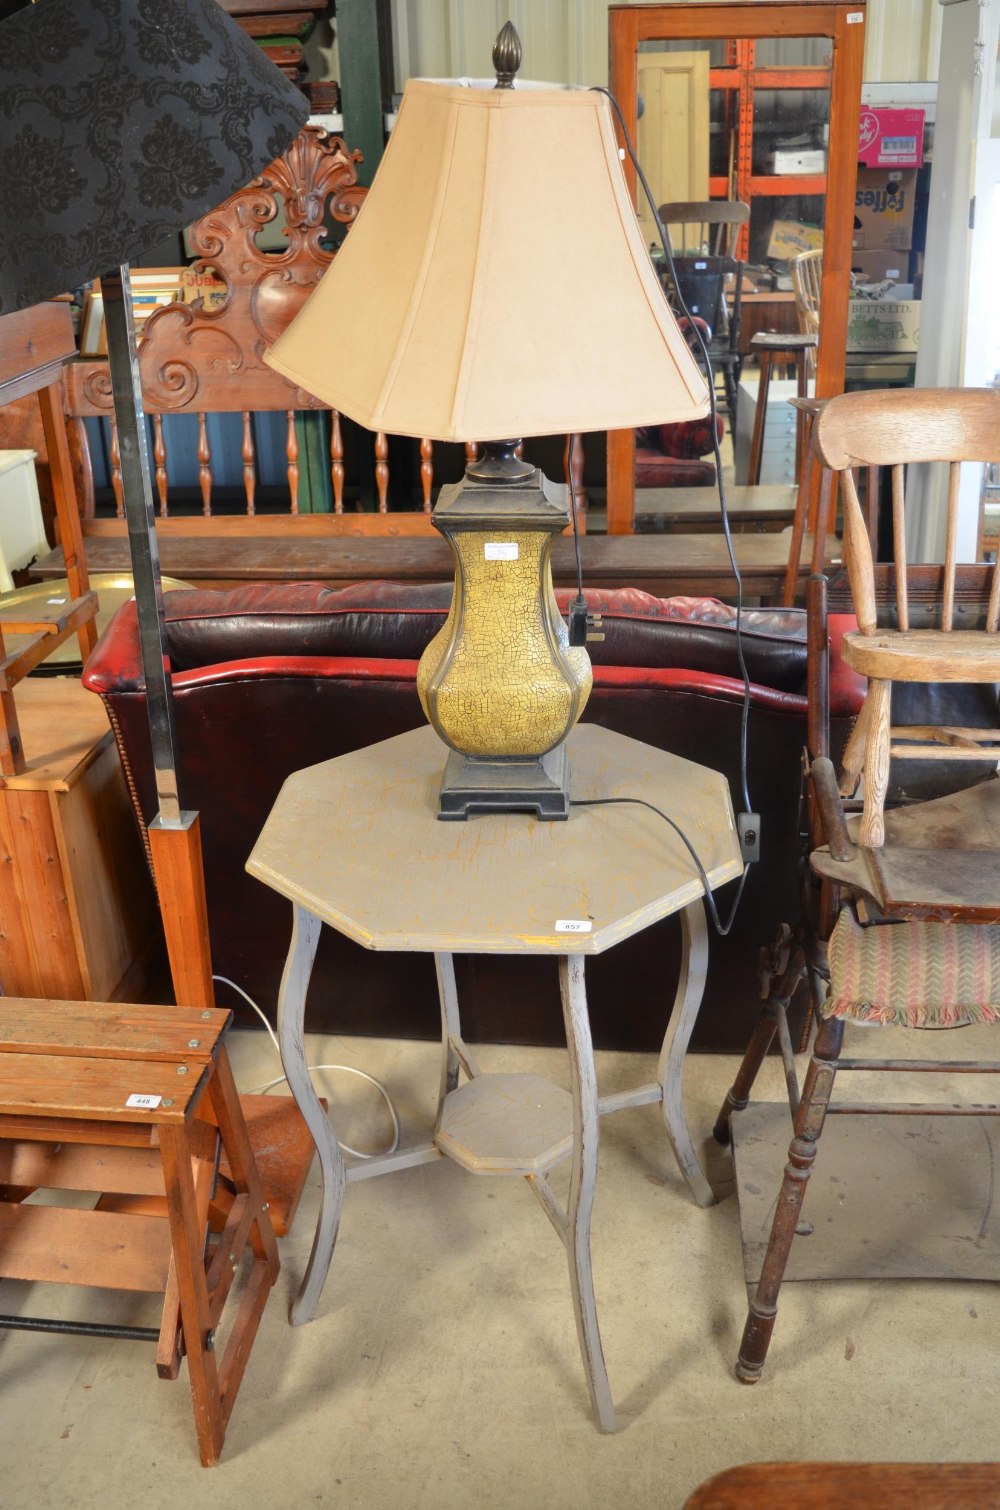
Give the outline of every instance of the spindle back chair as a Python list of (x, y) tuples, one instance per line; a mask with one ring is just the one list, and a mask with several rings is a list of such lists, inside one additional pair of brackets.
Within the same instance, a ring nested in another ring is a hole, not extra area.
[[(980, 761), (1000, 754), (1000, 730), (934, 726), (890, 727), (890, 703), (892, 682), (1000, 683), (1000, 575), (994, 567), (983, 627), (956, 633), (955, 606), (960, 468), (966, 462), (989, 463), (1000, 448), (1000, 391), (989, 389), (927, 389), (858, 392), (829, 399), (813, 423), (813, 444), (820, 463), (839, 477), (844, 519), (844, 551), (859, 629), (844, 638), (844, 656), (847, 663), (870, 680), (866, 701), (844, 754), (841, 790), (849, 795), (864, 774), (864, 811), (860, 831), (860, 844), (879, 849), (885, 842), (884, 809), (890, 759), (954, 759)], [(947, 462), (949, 471), (941, 608), (932, 626), (912, 623), (907, 588), (906, 473), (918, 463)], [(858, 494), (856, 472), (867, 468), (869, 497), (877, 496), (878, 468), (891, 467), (892, 529), (897, 591), (894, 627), (878, 623), (874, 552)]]

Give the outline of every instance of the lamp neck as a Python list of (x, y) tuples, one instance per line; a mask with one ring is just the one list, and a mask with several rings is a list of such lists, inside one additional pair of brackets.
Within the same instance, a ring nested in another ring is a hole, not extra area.
[(516, 450), (521, 443), (519, 439), (484, 442), (481, 458), (466, 465), (465, 475), (467, 479), (499, 485), (520, 483), (533, 476), (536, 470), (533, 466), (517, 457)]

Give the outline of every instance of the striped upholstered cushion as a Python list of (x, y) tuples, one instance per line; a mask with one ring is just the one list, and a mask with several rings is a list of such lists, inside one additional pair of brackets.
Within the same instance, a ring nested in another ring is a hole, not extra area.
[(1000, 1021), (1000, 926), (927, 922), (911, 922), (862, 927), (849, 906), (842, 910), (829, 943), (830, 992), (822, 1014), (863, 1022), (921, 1028), (943, 1028)]

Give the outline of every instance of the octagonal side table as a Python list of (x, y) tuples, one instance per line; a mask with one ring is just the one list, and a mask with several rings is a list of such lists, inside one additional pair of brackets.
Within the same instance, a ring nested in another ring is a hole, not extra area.
[[(446, 752), (428, 727), (301, 771), (287, 779), (248, 862), (248, 871), (293, 902), (293, 931), (279, 999), (278, 1032), (287, 1080), (317, 1146), (322, 1178), (321, 1209), (309, 1263), (290, 1316), (294, 1325), (312, 1320), (332, 1257), (347, 1183), (449, 1156), (474, 1174), (524, 1176), (566, 1247), (575, 1318), (595, 1421), (606, 1432), (617, 1428), (598, 1326), (590, 1258), (590, 1221), (596, 1182), (600, 1116), (629, 1106), (660, 1102), (670, 1144), (697, 1202), (705, 1206), (715, 1199), (694, 1152), (683, 1111), (680, 1074), (704, 988), (707, 954), (702, 882), (675, 831), (647, 809), (633, 804), (575, 808), (565, 823), (542, 823), (525, 814), (482, 816), (457, 825), (437, 822), (437, 792)], [(309, 1076), (303, 1042), (305, 997), (323, 923), (371, 949), (434, 953), (442, 1014), (441, 1080), (433, 1141), (347, 1167)], [(680, 978), (654, 1083), (610, 1096), (599, 1097), (585, 991), (585, 960), (674, 912), (680, 912), (684, 945)], [(571, 1075), (571, 1094), (534, 1074), (482, 1074), (462, 1036), (452, 955), (458, 952), (551, 954), (557, 957)], [(720, 774), (594, 725), (580, 725), (569, 738), (572, 798), (640, 797), (669, 812), (697, 849), (712, 889), (739, 876), (743, 867), (727, 784)], [(572, 1157), (568, 1204), (564, 1211), (546, 1176), (565, 1157)], [(403, 866), (418, 885), (386, 884)]]

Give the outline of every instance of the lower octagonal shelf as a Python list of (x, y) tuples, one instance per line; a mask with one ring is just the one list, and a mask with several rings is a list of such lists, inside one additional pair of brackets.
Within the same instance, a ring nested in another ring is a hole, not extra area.
[(446, 1096), (435, 1143), (439, 1150), (474, 1174), (540, 1175), (571, 1154), (572, 1148), (572, 1099), (569, 1093), (535, 1073), (505, 1074), (481, 1074)]

